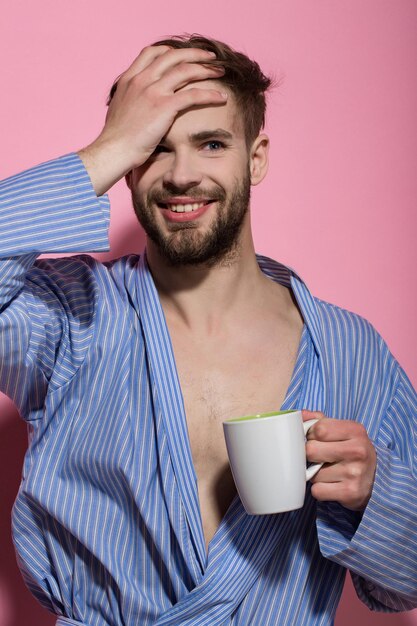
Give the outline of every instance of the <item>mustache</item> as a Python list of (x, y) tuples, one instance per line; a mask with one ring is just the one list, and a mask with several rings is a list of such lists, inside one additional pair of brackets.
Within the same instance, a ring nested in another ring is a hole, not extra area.
[(154, 203), (155, 204), (165, 204), (173, 198), (180, 196), (183, 198), (203, 198), (209, 200), (223, 202), (226, 198), (226, 192), (220, 188), (215, 188), (211, 189), (195, 186), (184, 191), (180, 189), (160, 190), (156, 189), (149, 193), (147, 199), (148, 204)]

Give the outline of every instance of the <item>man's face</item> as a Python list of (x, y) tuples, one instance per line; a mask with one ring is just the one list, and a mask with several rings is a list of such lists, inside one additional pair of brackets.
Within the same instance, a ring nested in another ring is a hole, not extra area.
[(242, 228), (248, 221), (248, 209), (250, 194), (249, 156), (246, 144), (241, 116), (236, 107), (233, 96), (229, 95), (227, 103), (221, 106), (197, 107), (179, 115), (151, 158), (144, 165), (132, 171), (129, 180), (135, 212), (149, 238), (166, 262), (171, 265), (214, 264), (232, 255), (236, 250)]

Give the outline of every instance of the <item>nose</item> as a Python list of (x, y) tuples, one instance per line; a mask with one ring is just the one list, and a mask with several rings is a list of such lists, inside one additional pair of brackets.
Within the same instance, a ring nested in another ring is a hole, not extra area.
[(163, 180), (166, 187), (174, 187), (178, 189), (184, 190), (200, 184), (202, 180), (203, 175), (196, 166), (196, 164), (191, 156), (183, 153), (177, 153), (172, 155), (172, 158), (164, 175)]

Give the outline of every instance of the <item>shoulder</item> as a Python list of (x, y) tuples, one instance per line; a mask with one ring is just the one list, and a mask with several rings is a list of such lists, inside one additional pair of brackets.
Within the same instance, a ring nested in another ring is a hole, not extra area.
[(317, 334), (318, 339), (317, 343), (320, 359), (323, 387), (325, 391), (325, 402), (326, 412), (334, 417), (354, 420), (363, 423), (371, 437), (375, 438), (380, 428), (381, 422), (396, 393), (400, 374), (400, 366), (391, 353), (386, 343), (370, 322), (360, 315), (317, 298), (313, 298), (319, 330)]
[[(326, 364), (326, 371), (329, 380), (337, 381), (337, 386), (349, 391), (350, 415), (369, 415), (369, 402), (379, 409), (379, 414), (383, 414), (390, 402), (397, 386), (400, 374), (400, 367), (383, 338), (368, 320), (357, 314), (319, 299), (315, 298), (318, 315), (321, 321), (322, 341), (322, 357)], [(337, 393), (342, 393), (338, 388)]]
[(313, 296), (316, 307), (322, 326), (324, 332), (331, 332), (352, 340), (357, 339), (363, 340), (367, 338), (377, 341), (382, 341), (382, 339), (372, 324), (363, 316), (334, 304)]
[(370, 322), (361, 316), (352, 312), (313, 296), (305, 282), (295, 270), (265, 256), (257, 255), (258, 262), (261, 269), (267, 276), (283, 286), (291, 288), (299, 305), (302, 315), (313, 336), (325, 351), (331, 350), (335, 355), (347, 349), (351, 352), (364, 346), (383, 349), (386, 347), (382, 339)]
[(314, 297), (316, 308), (321, 325), (324, 341), (331, 350), (347, 354), (352, 354), (369, 362), (374, 359), (391, 360), (393, 358), (385, 341), (369, 320), (358, 314), (331, 303), (322, 300)]

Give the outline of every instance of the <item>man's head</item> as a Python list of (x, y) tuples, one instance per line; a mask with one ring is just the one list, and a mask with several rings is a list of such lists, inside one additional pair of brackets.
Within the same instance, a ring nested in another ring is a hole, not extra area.
[[(206, 65), (221, 65), (225, 71), (224, 75), (215, 80), (225, 86), (233, 95), (243, 123), (247, 146), (250, 146), (265, 124), (266, 102), (265, 94), (271, 85), (271, 79), (265, 76), (256, 62), (248, 58), (245, 54), (235, 51), (225, 43), (196, 34), (192, 35), (176, 36), (155, 42), (153, 46), (168, 46), (175, 49), (186, 48), (199, 48), (216, 54), (216, 58), (212, 61), (208, 61)], [(109, 104), (117, 88), (117, 79), (110, 90), (107, 104)]]
[[(192, 106), (180, 112), (147, 161), (132, 170), (126, 177), (136, 214), (148, 237), (148, 254), (158, 255), (171, 265), (213, 265), (236, 258), (236, 252), (251, 246), (250, 224), (248, 214), (251, 185), (255, 185), (263, 179), (267, 169), (268, 137), (260, 133), (265, 117), (265, 91), (271, 82), (261, 72), (258, 65), (242, 54), (234, 52), (229, 46), (200, 37), (195, 36), (187, 38), (174, 38), (156, 43), (166, 49), (200, 48), (217, 54), (213, 62), (204, 60), (204, 65), (216, 64), (223, 68), (223, 73), (216, 72), (215, 78), (183, 84), (178, 90), (222, 89), (230, 95), (223, 103)], [(110, 100), (118, 87), (116, 82), (110, 95)]]

